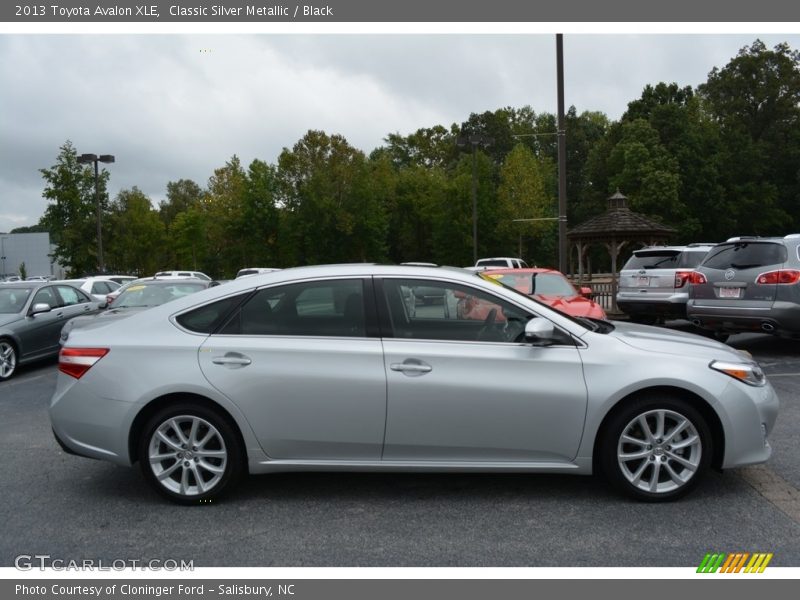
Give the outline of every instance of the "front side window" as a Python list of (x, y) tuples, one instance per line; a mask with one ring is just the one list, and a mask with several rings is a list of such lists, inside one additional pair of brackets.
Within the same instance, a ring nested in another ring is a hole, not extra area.
[(459, 341), (518, 342), (523, 341), (525, 325), (532, 315), (502, 299), (481, 290), (455, 283), (420, 280), (386, 279), (383, 283), (385, 307), (388, 312), (391, 336), (401, 338)]
[(361, 279), (348, 280), (336, 280), (316, 281), (276, 286), (260, 290), (246, 302), (220, 333), (230, 335), (272, 335), (295, 336), (362, 337), (366, 336), (366, 323), (364, 307), (364, 286)]
[(54, 290), (51, 286), (47, 286), (36, 292), (33, 300), (32, 305), (41, 304), (48, 304), (51, 308), (55, 308), (59, 306), (59, 303), (54, 292)]

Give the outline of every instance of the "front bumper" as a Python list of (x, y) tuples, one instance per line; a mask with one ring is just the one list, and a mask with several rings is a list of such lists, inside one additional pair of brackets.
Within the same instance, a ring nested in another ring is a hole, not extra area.
[(733, 468), (766, 462), (773, 451), (767, 439), (775, 424), (779, 408), (779, 399), (769, 381), (764, 387), (754, 387), (732, 380), (724, 391), (722, 397), (725, 408), (722, 418), (726, 421), (723, 425), (725, 432), (725, 452), (722, 468)]

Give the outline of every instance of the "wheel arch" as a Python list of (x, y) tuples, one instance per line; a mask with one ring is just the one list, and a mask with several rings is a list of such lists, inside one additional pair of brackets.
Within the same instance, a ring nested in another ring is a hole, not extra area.
[(609, 421), (619, 412), (632, 402), (652, 394), (658, 394), (691, 402), (693, 407), (701, 414), (709, 428), (712, 438), (712, 449), (711, 466), (716, 470), (721, 470), (725, 452), (725, 437), (723, 425), (715, 410), (704, 398), (689, 390), (674, 386), (653, 386), (637, 390), (620, 399), (607, 411), (598, 428), (593, 445), (592, 460), (592, 470), (597, 474), (600, 470), (600, 450), (606, 435)]
[(129, 430), (128, 441), (128, 452), (130, 463), (135, 464), (138, 460), (138, 454), (137, 450), (139, 439), (146, 424), (155, 413), (169, 405), (189, 402), (197, 404), (215, 412), (229, 423), (236, 435), (243, 453), (242, 460), (246, 470), (248, 464), (247, 455), (247, 449), (243, 435), (237, 422), (226, 408), (205, 396), (193, 393), (169, 393), (153, 399), (139, 411), (133, 421)]

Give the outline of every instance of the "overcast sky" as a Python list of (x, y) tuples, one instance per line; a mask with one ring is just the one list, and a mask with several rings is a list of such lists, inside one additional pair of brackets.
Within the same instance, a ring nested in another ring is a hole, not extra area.
[[(531, 104), (535, 111), (556, 113), (555, 36), (550, 34), (512, 35), (273, 35), (0, 35), (0, 232), (36, 223), (46, 207), (40, 168), (53, 166), (61, 145), (69, 138), (80, 153), (115, 154), (117, 162), (111, 166), (110, 194), (137, 185), (156, 203), (164, 198), (167, 182), (188, 177), (204, 187), (214, 170), (236, 153), (245, 166), (256, 157), (274, 164), (283, 147), (291, 147), (310, 128), (343, 135), (355, 146), (369, 153), (390, 132), (408, 134), (422, 127), (463, 122), (472, 113)], [(565, 102), (581, 111), (598, 110), (617, 120), (645, 85), (662, 81), (695, 86), (705, 81), (713, 66), (723, 67), (741, 48), (759, 37), (770, 47), (783, 40), (800, 49), (800, 35), (748, 35), (565, 35)]]

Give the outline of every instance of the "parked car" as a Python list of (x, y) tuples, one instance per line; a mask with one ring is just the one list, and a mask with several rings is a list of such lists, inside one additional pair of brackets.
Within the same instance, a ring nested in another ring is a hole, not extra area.
[(88, 327), (99, 327), (120, 319), (128, 317), (139, 312), (188, 295), (210, 287), (211, 282), (205, 280), (184, 278), (185, 279), (156, 279), (140, 280), (125, 286), (125, 290), (113, 301), (113, 306), (102, 312), (88, 316), (80, 316), (67, 322), (61, 330), (60, 344), (65, 343), (73, 330)]
[(619, 278), (619, 287), (616, 299), (618, 308), (628, 315), (632, 321), (650, 324), (666, 319), (687, 319), (686, 306), (689, 293), (689, 276), (696, 266), (700, 264), (714, 245), (709, 243), (694, 243), (686, 246), (657, 246), (636, 250), (622, 268)]
[(542, 268), (531, 268), (529, 269), (492, 269), (484, 271), (482, 275), (498, 281), (501, 283), (567, 314), (578, 317), (586, 317), (598, 319), (606, 319), (607, 315), (602, 307), (591, 299), (592, 289), (584, 286), (579, 292), (560, 271)]
[(212, 279), (207, 275), (201, 272), (195, 271), (181, 271), (175, 270), (173, 271), (160, 271), (155, 274), (155, 277), (160, 278), (187, 278), (187, 277), (200, 279), (208, 281)]
[(25, 278), (25, 281), (49, 281), (53, 278), (50, 276), (29, 276)]
[(695, 325), (713, 333), (720, 339), (726, 339), (729, 334), (750, 331), (760, 331), (786, 337), (800, 337), (800, 234), (793, 234), (783, 237), (735, 237), (714, 247), (692, 275), (687, 310), (689, 318)]
[(510, 269), (529, 268), (526, 262), (519, 258), (509, 257), (494, 257), (492, 258), (484, 258), (478, 259), (475, 265), (470, 270), (480, 271), (491, 268), (512, 268)]
[(22, 281), (21, 277), (17, 275), (8, 275), (1, 281), (4, 283), (12, 283)]
[(239, 270), (236, 275), (236, 279), (243, 277), (258, 274), (267, 273), (280, 270), (276, 268), (254, 268), (244, 268)]
[(14, 282), (0, 286), (0, 382), (13, 376), (18, 366), (41, 359), (56, 355), (59, 349), (59, 334), (64, 324), (77, 315), (92, 314), (99, 310), (99, 303), (82, 291), (65, 283), (31, 282)]
[[(597, 469), (628, 495), (658, 502), (682, 496), (698, 483), (710, 466), (725, 469), (767, 461), (772, 451), (767, 441), (777, 416), (779, 400), (757, 363), (745, 354), (706, 337), (627, 323), (576, 319), (510, 289), (460, 270), (380, 265), (335, 265), (289, 269), (245, 278), (205, 290), (101, 327), (74, 330), (60, 353), (58, 379), (49, 410), (54, 433), (64, 451), (125, 465), (139, 463), (145, 478), (155, 490), (180, 503), (195, 504), (222, 494), (243, 475), (291, 470), (500, 471), (588, 474)], [(499, 306), (505, 321), (465, 319), (437, 304), (409, 316), (406, 290), (417, 285), (445, 287), (447, 296), (470, 295)]]
[(106, 296), (120, 287), (120, 284), (104, 277), (99, 277), (93, 276), (77, 279), (71, 279), (59, 281), (58, 283), (65, 283), (76, 287), (89, 294), (96, 300), (102, 303), (106, 303)]
[(128, 275), (116, 275), (113, 274), (109, 275), (105, 275), (106, 278), (116, 282), (122, 286), (123, 285), (137, 279), (137, 277)]

